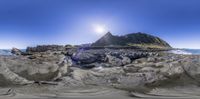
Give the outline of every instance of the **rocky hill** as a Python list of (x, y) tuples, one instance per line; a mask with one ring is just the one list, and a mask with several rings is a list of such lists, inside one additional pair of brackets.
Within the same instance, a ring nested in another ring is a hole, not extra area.
[(109, 32), (107, 33), (102, 37), (94, 43), (93, 42), (92, 46), (145, 46), (158, 47), (171, 48), (171, 47), (167, 42), (163, 40), (158, 37), (154, 36), (144, 33), (133, 33), (122, 36), (117, 36), (113, 35)]

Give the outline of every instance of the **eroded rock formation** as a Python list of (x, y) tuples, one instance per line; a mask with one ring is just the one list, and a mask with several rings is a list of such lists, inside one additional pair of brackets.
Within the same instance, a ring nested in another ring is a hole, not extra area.
[(132, 49), (87, 49), (70, 49), (64, 52), (60, 51), (54, 51), (36, 52), (32, 55), (10, 56), (5, 57), (5, 56), (0, 57), (1, 61), (1, 74), (7, 81), (12, 82), (7, 84), (24, 84), (32, 82), (45, 81), (60, 81), (59, 84), (65, 85), (69, 87), (72, 86), (84, 86), (91, 85), (106, 86), (110, 86), (127, 90), (140, 90), (144, 88), (150, 88), (158, 86), (164, 86), (168, 84), (175, 84), (179, 81), (179, 85), (184, 84), (198, 84), (199, 80), (198, 78), (200, 74), (199, 75), (200, 56), (186, 55), (177, 55), (164, 52), (151, 52), (139, 51)]

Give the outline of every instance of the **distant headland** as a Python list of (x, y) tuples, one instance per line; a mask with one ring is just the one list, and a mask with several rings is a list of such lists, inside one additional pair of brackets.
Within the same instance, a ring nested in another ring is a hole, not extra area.
[(96, 49), (108, 48), (113, 49), (127, 49), (144, 50), (169, 50), (173, 48), (165, 41), (158, 37), (145, 33), (137, 32), (139, 33), (131, 33), (126, 35), (120, 36), (115, 36), (114, 34), (113, 36), (111, 32), (108, 32), (99, 39), (93, 43), (88, 44), (74, 45), (69, 45), (71, 44), (65, 45), (39, 45), (35, 47), (27, 47), (26, 52), (43, 52), (49, 50), (56, 51), (54, 50), (61, 51), (71, 48), (79, 48)]

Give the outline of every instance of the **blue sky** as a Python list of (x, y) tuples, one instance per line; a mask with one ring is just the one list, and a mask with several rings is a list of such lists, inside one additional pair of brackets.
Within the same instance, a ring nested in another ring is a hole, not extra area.
[(200, 27), (200, 0), (0, 0), (0, 48), (11, 48), (13, 47), (24, 48), (27, 46), (34, 46), (40, 44), (77, 44), (90, 43), (96, 40), (102, 36), (94, 32), (93, 25), (96, 24), (105, 26), (107, 30), (111, 31), (114, 35), (122, 35), (130, 33), (139, 32), (143, 32), (151, 34), (159, 37), (165, 40), (170, 43), (173, 47), (180, 48), (200, 48)]

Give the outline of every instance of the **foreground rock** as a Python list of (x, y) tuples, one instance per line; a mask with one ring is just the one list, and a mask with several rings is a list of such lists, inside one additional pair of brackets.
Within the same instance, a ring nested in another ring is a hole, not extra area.
[[(179, 55), (169, 54), (165, 54), (161, 56), (153, 56), (145, 58), (136, 59), (130, 64), (123, 66), (119, 66), (105, 67), (107, 68), (101, 67), (96, 67), (92, 69), (88, 70), (84, 70), (79, 68), (74, 67), (72, 68), (73, 72), (71, 72), (71, 76), (68, 76), (67, 79), (72, 78), (74, 82), (79, 83), (86, 85), (91, 85), (108, 86), (112, 86), (116, 88), (124, 89), (125, 90), (146, 91), (152, 88), (166, 86), (168, 85), (179, 86), (190, 84), (193, 84), (198, 85), (199, 83), (199, 72), (200, 56), (189, 56)], [(63, 83), (65, 83), (69, 84), (70, 83), (66, 80), (65, 79)], [(66, 77), (63, 78), (66, 79)]]
[(166, 86), (168, 85), (179, 86), (187, 84), (191, 84), (198, 85), (200, 81), (199, 79), (200, 71), (200, 56), (186, 55), (179, 55), (171, 54), (164, 52), (152, 52), (140, 51), (129, 49), (70, 49), (66, 51), (55, 51), (35, 52), (31, 55), (22, 56), (24, 55), (16, 56), (0, 56), (1, 69), (0, 73), (2, 77), (1, 80), (1, 85), (3, 86), (9, 82), (14, 82), (9, 84), (24, 84), (32, 82), (45, 81), (54, 82), (58, 82), (60, 87), (71, 87), (95, 85), (98, 86), (108, 86), (125, 90), (138, 91), (147, 91), (153, 88), (158, 87)]
[[(73, 65), (71, 59), (66, 57), (63, 55), (48, 55), (48, 57), (44, 57), (42, 56), (34, 58), (36, 59), (32, 59), (28, 58), (31, 56), (6, 56), (8, 57), (2, 56), (0, 58), (1, 68), (1, 72), (5, 79), (9, 81), (7, 82), (15, 82), (20, 84), (24, 84), (29, 82), (30, 81), (50, 81), (58, 79), (62, 77), (63, 76), (67, 75), (68, 72), (69, 74), (69, 66)], [(1, 86), (4, 86), (5, 83), (0, 83)], [(8, 84), (12, 84), (13, 83), (6, 83)], [(15, 81), (16, 80), (18, 81)]]
[(13, 72), (3, 63), (1, 63), (0, 66), (0, 78), (1, 76), (0, 82), (1, 84), (0, 85), (3, 86), (7, 86), (11, 84), (20, 85), (24, 85), (33, 83), (33, 81), (30, 81), (24, 78)]

